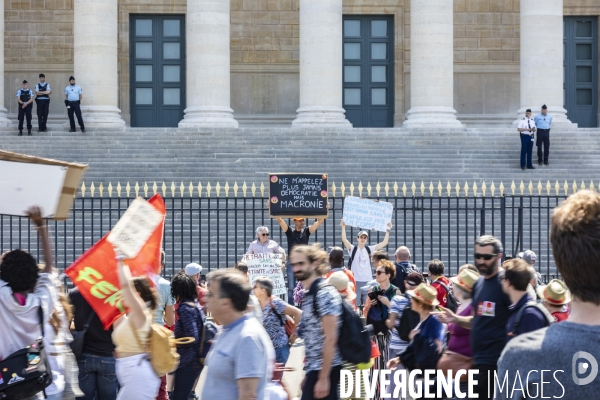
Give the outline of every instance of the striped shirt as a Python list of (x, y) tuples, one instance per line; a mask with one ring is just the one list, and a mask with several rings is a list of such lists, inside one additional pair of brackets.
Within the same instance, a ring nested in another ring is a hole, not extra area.
[(391, 337), (390, 341), (389, 348), (396, 350), (396, 353), (399, 353), (405, 350), (408, 345), (408, 343), (399, 338), (398, 329), (403, 312), (406, 307), (410, 305), (410, 300), (404, 295), (397, 295), (392, 298), (391, 304), (390, 313), (396, 313), (397, 315), (395, 326), (391, 331)]

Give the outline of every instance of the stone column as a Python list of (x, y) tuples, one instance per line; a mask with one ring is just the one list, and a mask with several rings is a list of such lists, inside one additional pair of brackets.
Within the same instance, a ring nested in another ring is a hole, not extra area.
[[(86, 127), (123, 128), (125, 124), (121, 117), (118, 100), (119, 87), (118, 82), (118, 11), (117, 0), (75, 0), (74, 5), (74, 76), (78, 85), (82, 87), (83, 97), (81, 108), (84, 121)], [(60, 99), (65, 98), (60, 87), (59, 92)]]
[(186, 106), (184, 119), (179, 123), (179, 127), (237, 128), (239, 123), (233, 118), (233, 111), (230, 107), (230, 0), (188, 0), (186, 18), (186, 78)]
[[(11, 122), (7, 117), (7, 110), (4, 106), (4, 100), (5, 96), (4, 87), (4, 1), (0, 6), (0, 127), (7, 127), (11, 126)], [(14, 94), (9, 93), (9, 98), (14, 99)]]
[(543, 104), (547, 105), (549, 114), (553, 117), (553, 125), (562, 124), (573, 124), (567, 118), (567, 112), (564, 108), (563, 88), (564, 80), (563, 69), (563, 0), (520, 0), (520, 106), (517, 121), (524, 117), (526, 108), (531, 108), (533, 117), (538, 114)]
[(345, 111), (342, 106), (342, 0), (300, 0), (299, 20), (300, 24), (300, 107), (297, 111), (297, 117), (292, 123), (292, 127), (334, 127), (349, 128), (353, 125), (345, 118)]
[(453, 106), (453, 56), (453, 2), (446, 0), (411, 0), (410, 8), (410, 79), (411, 107), (407, 113), (407, 119), (403, 125), (409, 127), (437, 127), (462, 128), (462, 124), (456, 119), (456, 112)]

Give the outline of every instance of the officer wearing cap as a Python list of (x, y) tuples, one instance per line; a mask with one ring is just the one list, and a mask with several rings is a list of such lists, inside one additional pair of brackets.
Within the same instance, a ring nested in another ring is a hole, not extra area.
[(40, 132), (47, 132), (46, 126), (49, 110), (50, 99), (51, 89), (50, 85), (45, 80), (45, 76), (42, 72), (39, 75), (39, 80), (40, 82), (36, 84), (35, 89), (36, 99), (35, 97), (36, 104), (36, 108), (38, 119), (38, 127)]
[(536, 169), (532, 164), (532, 151), (534, 139), (534, 134), (536, 130), (536, 125), (535, 121), (531, 117), (531, 109), (527, 109), (526, 112), (525, 117), (519, 121), (517, 129), (520, 133), (521, 143), (521, 153), (520, 164), (522, 170), (529, 169)]
[(31, 111), (32, 109), (32, 104), (34, 100), (34, 93), (28, 88), (28, 84), (27, 80), (23, 80), (22, 84), (22, 88), (18, 90), (16, 95), (18, 103), (19, 103), (18, 116), (19, 125), (18, 126), (19, 132), (18, 136), (22, 136), (24, 118), (27, 117), (27, 125), (28, 135), (31, 136), (32, 123), (31, 125), (32, 115)]
[(68, 111), (68, 115), (70, 123), (70, 132), (76, 132), (74, 117), (74, 113), (75, 114), (82, 132), (85, 132), (84, 122), (82, 117), (80, 108), (80, 104), (82, 97), (82, 91), (81, 87), (75, 84), (75, 78), (70, 75), (69, 80), (70, 85), (65, 88), (66, 103)]
[(538, 160), (538, 164), (542, 166), (542, 161), (545, 165), (549, 165), (549, 150), (550, 142), (549, 140), (550, 128), (553, 118), (547, 114), (547, 106), (544, 104), (541, 108), (541, 113), (536, 116), (534, 120), (537, 127), (537, 132), (536, 141)]

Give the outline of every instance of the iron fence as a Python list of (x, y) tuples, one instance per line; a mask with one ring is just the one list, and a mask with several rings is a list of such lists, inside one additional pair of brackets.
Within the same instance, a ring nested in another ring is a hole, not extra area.
[[(505, 255), (511, 257), (526, 249), (532, 249), (538, 255), (537, 270), (547, 279), (557, 276), (547, 235), (552, 210), (566, 195), (518, 195), (461, 197), (443, 196), (410, 196), (377, 196), (379, 200), (390, 202), (394, 205), (393, 225), (387, 250), (392, 256), (397, 246), (406, 245), (411, 250), (413, 262), (423, 269), (431, 259), (440, 258), (446, 265), (448, 274), (456, 274), (460, 265), (473, 261), (473, 242), (481, 234), (491, 234), (501, 239), (505, 247)], [(271, 238), (287, 249), (287, 241), (276, 220), (270, 219), (266, 206), (266, 196), (253, 197), (186, 197), (182, 190), (181, 197), (175, 195), (165, 197), (167, 212), (165, 224), (164, 243), (167, 259), (164, 275), (170, 277), (189, 262), (199, 262), (207, 271), (232, 266), (245, 252), (250, 242), (256, 239), (254, 232), (256, 227), (263, 225), (270, 228)], [(132, 192), (130, 197), (76, 197), (69, 220), (59, 222), (50, 220), (48, 224), (54, 245), (56, 264), (61, 271), (110, 230), (134, 198)], [(16, 248), (28, 249), (35, 255), (40, 256), (39, 240), (26, 218), (2, 215), (0, 219), (0, 249), (4, 251)], [(330, 207), (329, 216), (324, 223), (311, 237), (311, 242), (321, 243), (323, 247), (342, 246), (340, 222), (343, 210), (344, 196), (329, 197)], [(372, 232), (368, 243), (372, 245), (384, 240), (384, 232)], [(358, 228), (347, 227), (348, 239), (354, 241)]]

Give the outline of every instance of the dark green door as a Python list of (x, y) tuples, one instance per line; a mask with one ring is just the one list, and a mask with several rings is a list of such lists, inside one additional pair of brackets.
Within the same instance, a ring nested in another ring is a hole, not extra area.
[(564, 72), (565, 76), (564, 83), (564, 91), (565, 107), (569, 119), (580, 127), (598, 127), (598, 26), (598, 17), (564, 17)]
[(394, 101), (394, 35), (393, 16), (378, 15), (374, 16), (362, 16), (348, 15), (343, 17), (343, 102), (347, 119), (356, 127), (393, 127)]
[(179, 122), (183, 117), (185, 103), (185, 17), (181, 15), (130, 15), (130, 71), (131, 91), (130, 95), (131, 111), (131, 127), (177, 127)]

